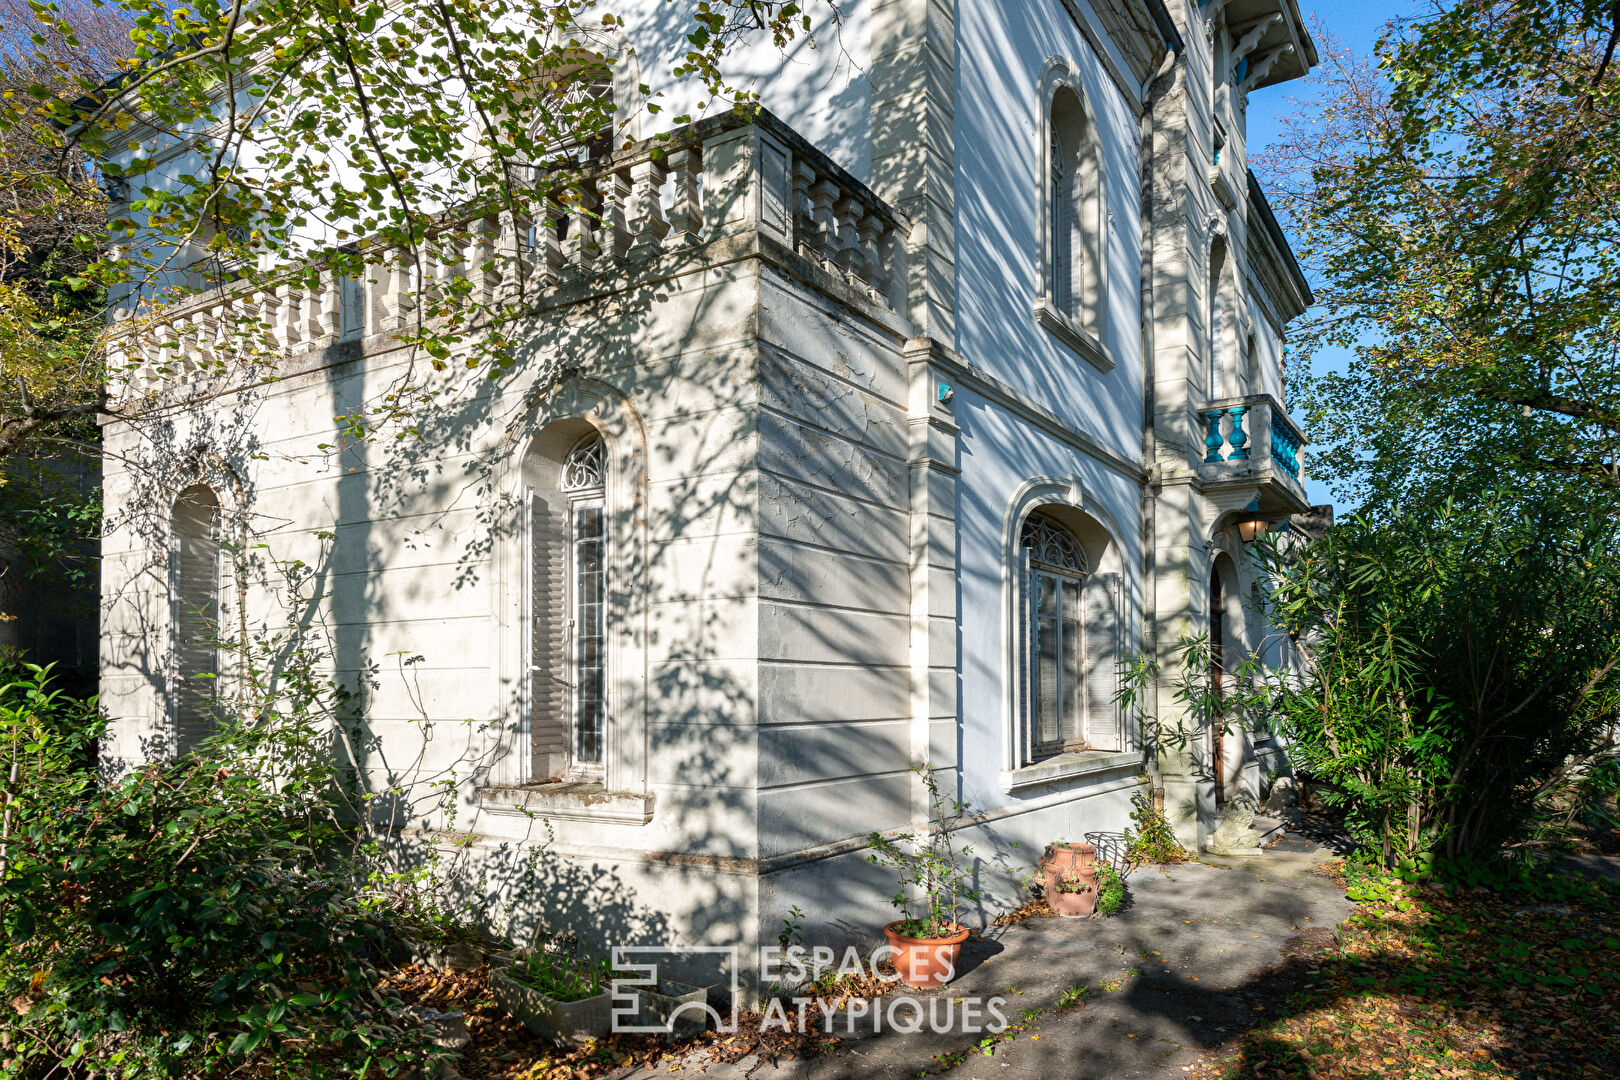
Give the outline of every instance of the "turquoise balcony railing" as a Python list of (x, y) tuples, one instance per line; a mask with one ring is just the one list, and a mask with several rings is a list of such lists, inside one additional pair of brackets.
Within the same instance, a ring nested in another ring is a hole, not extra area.
[(1209, 402), (1201, 409), (1205, 428), (1205, 464), (1233, 462), (1268, 462), (1285, 473), (1297, 483), (1301, 481), (1304, 436), (1277, 401), (1269, 393)]

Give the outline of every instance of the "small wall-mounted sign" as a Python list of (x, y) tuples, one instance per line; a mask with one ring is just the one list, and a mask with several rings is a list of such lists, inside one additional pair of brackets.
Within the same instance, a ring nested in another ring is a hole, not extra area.
[(949, 403), (954, 396), (954, 388), (949, 384), (941, 381), (937, 386), (937, 400), (941, 403)]

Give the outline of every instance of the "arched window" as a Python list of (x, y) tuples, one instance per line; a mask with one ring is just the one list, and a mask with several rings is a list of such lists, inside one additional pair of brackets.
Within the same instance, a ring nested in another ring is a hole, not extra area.
[(1037, 309), (1041, 323), (1092, 363), (1106, 371), (1113, 363), (1101, 344), (1104, 334), (1104, 255), (1101, 181), (1096, 128), (1068, 65), (1056, 64), (1046, 75), (1047, 92), (1041, 149), (1043, 190), (1039, 201), (1041, 286)]
[(177, 751), (182, 754), (192, 751), (211, 733), (218, 718), (219, 656), (221, 583), (221, 515), (219, 499), (205, 486), (193, 486), (182, 491), (172, 507), (170, 566), (174, 658), (171, 692)]
[(1210, 270), (1209, 285), (1210, 295), (1209, 318), (1210, 341), (1209, 362), (1209, 395), (1212, 402), (1226, 396), (1226, 356), (1221, 344), (1225, 338), (1226, 316), (1225, 291), (1221, 287), (1226, 268), (1226, 242), (1218, 238), (1210, 247)]
[(1095, 572), (1082, 541), (1061, 521), (1038, 510), (1025, 519), (1019, 538), (1022, 589), (1021, 612), (1021, 675), (1024, 757), (1027, 763), (1065, 752), (1121, 749), (1121, 727), (1116, 696), (1119, 574)]
[(575, 438), (558, 460), (535, 451), (529, 468), (530, 628), (530, 742), (532, 778), (539, 781), (569, 778), (602, 779), (608, 733), (608, 620), (606, 470), (605, 447), (601, 435), (592, 429)]
[[(1055, 308), (1078, 324), (1081, 318), (1074, 290), (1076, 260), (1082, 257), (1078, 236), (1079, 218), (1077, 199), (1078, 156), (1075, 147), (1077, 134), (1071, 125), (1060, 124), (1054, 115), (1049, 150), (1050, 164), (1048, 188), (1050, 237), (1050, 292)], [(1055, 99), (1054, 114), (1058, 107)]]
[(1240, 395), (1244, 391), (1238, 384), (1238, 364), (1236, 356), (1236, 294), (1230, 254), (1225, 238), (1217, 236), (1211, 245), (1208, 272), (1208, 311), (1207, 322), (1209, 335), (1208, 386), (1209, 401)]

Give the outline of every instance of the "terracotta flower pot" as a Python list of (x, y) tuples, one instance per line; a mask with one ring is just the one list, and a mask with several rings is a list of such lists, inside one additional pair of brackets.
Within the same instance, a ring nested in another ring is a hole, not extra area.
[(898, 921), (883, 927), (891, 950), (891, 958), (902, 982), (915, 989), (932, 989), (945, 985), (956, 975), (956, 964), (962, 945), (970, 934), (966, 927), (958, 927), (957, 932), (947, 937), (925, 939), (902, 936), (897, 929), (902, 923)]
[[(1092, 845), (1079, 843), (1049, 845), (1041, 861), (1041, 878), (1048, 904), (1055, 914), (1066, 917), (1089, 916), (1094, 910), (1099, 896), (1096, 884), (1096, 849)], [(1070, 883), (1066, 888), (1061, 886), (1063, 878), (1068, 878)], [(1080, 888), (1075, 888), (1075, 879), (1079, 879)]]

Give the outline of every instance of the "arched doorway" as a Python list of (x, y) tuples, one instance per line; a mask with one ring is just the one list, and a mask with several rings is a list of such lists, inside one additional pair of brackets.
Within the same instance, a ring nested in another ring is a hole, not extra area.
[(1225, 694), (1224, 650), (1226, 645), (1224, 599), (1221, 575), (1218, 567), (1212, 567), (1210, 576), (1209, 627), (1209, 681), (1212, 692), (1217, 701), (1216, 711), (1212, 721), (1212, 741), (1211, 752), (1216, 810), (1224, 807), (1226, 786), (1224, 713), (1222, 704)]
[(1249, 647), (1241, 584), (1236, 564), (1225, 551), (1216, 554), (1209, 578), (1208, 685), (1217, 703), (1210, 720), (1210, 776), (1217, 811), (1221, 810), (1229, 799), (1244, 788), (1244, 772), (1252, 757), (1251, 741), (1240, 727), (1229, 723), (1231, 718), (1225, 715), (1224, 699), (1229, 695), (1233, 684), (1233, 669), (1243, 662)]

